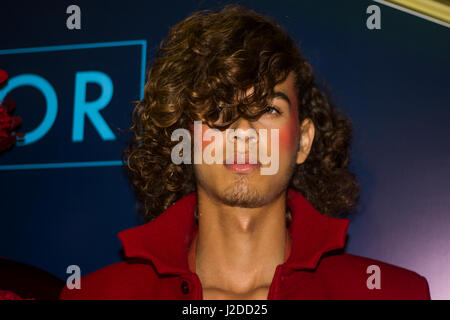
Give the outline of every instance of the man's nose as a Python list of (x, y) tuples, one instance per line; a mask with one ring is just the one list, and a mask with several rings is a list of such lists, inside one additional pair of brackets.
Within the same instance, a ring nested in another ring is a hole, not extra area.
[(249, 142), (257, 142), (257, 133), (253, 122), (243, 118), (240, 118), (232, 124), (229, 129), (233, 129), (233, 132), (227, 136), (228, 142), (234, 143), (235, 141), (242, 142), (246, 143), (247, 137)]

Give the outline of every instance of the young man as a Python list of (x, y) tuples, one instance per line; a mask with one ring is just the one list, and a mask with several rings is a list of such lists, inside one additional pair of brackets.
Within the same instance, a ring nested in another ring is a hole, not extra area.
[[(125, 153), (133, 184), (145, 206), (148, 223), (119, 233), (127, 259), (81, 278), (81, 290), (63, 289), (61, 299), (429, 299), (427, 280), (413, 272), (378, 261), (342, 253), (349, 220), (332, 217), (355, 209), (359, 193), (359, 186), (355, 176), (347, 170), (351, 135), (351, 123), (332, 107), (316, 86), (312, 70), (290, 37), (273, 21), (241, 6), (231, 5), (218, 12), (204, 11), (195, 13), (171, 29), (149, 71), (143, 100), (138, 103), (133, 114), (134, 139)], [(176, 129), (185, 129), (184, 141), (190, 148), (180, 148)]]

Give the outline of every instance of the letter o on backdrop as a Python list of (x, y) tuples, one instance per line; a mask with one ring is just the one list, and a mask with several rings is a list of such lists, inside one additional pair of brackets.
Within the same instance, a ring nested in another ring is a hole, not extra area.
[(41, 91), (45, 98), (46, 102), (46, 112), (43, 121), (34, 129), (29, 132), (25, 133), (24, 140), (23, 142), (17, 144), (22, 146), (34, 143), (43, 137), (50, 130), (54, 123), (58, 112), (58, 105), (56, 92), (50, 83), (42, 77), (32, 74), (23, 74), (14, 77), (9, 80), (7, 86), (0, 91), (0, 100), (3, 100), (10, 91), (21, 86), (31, 86)]

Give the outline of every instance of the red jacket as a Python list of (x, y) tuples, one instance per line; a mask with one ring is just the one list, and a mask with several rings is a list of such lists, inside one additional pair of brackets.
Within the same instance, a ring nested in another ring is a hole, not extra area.
[[(321, 214), (301, 195), (293, 190), (288, 190), (288, 204), (293, 215), (288, 231), (292, 240), (288, 259), (277, 267), (268, 294), (268, 299), (430, 299), (428, 284), (426, 279), (414, 272), (378, 261), (336, 251), (344, 247), (349, 220), (328, 217)], [(123, 245), (127, 260), (106, 267), (81, 278), (81, 289), (69, 290), (66, 286), (60, 295), (60, 299), (181, 299), (185, 300), (202, 299), (202, 288), (199, 277), (190, 269), (188, 260), (189, 248), (198, 232), (194, 217), (197, 198), (194, 192), (178, 201), (157, 218), (146, 224), (120, 232), (119, 237)], [(367, 284), (372, 272), (368, 273), (367, 268), (373, 264), (379, 267), (380, 289), (375, 288), (369, 289)]]

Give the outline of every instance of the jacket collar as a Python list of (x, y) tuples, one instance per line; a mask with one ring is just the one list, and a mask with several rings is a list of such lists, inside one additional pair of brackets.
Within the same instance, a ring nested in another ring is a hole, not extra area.
[[(197, 194), (193, 193), (186, 196), (175, 203), (159, 216), (153, 220), (143, 225), (119, 232), (119, 238), (123, 245), (125, 256), (129, 258), (139, 258), (151, 261), (159, 274), (181, 274), (190, 273), (188, 262), (188, 252), (191, 242), (198, 231), (194, 216), (197, 200)], [(322, 256), (326, 252), (344, 247), (349, 220), (328, 217), (320, 213), (299, 193), (289, 188), (288, 193), (288, 205), (291, 211), (292, 219), (288, 230), (291, 236), (291, 253), (284, 265), (292, 269), (314, 269)]]

